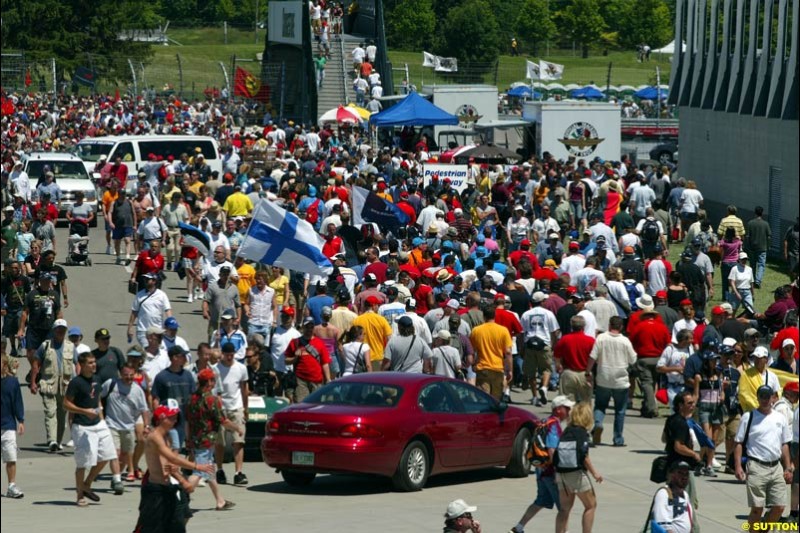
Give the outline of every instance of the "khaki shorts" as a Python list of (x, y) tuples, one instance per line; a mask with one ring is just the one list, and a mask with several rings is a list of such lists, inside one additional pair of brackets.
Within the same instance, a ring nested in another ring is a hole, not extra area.
[(302, 402), (305, 398), (318, 389), (324, 384), (320, 383), (316, 383), (305, 380), (298, 378), (297, 381), (297, 385), (293, 397), (293, 402), (296, 403)]
[(117, 430), (109, 427), (111, 434), (115, 449), (123, 453), (133, 453), (136, 443), (136, 439), (135, 430)]
[(573, 472), (556, 473), (556, 480), (559, 490), (563, 491), (569, 494), (575, 494), (593, 491), (593, 487), (586, 471), (581, 470)]
[[(232, 410), (223, 410), (223, 413), (226, 419), (230, 421), (238, 427), (246, 428), (246, 422), (244, 414), (244, 408)], [(245, 440), (245, 435), (240, 436), (238, 432), (232, 431), (220, 426), (218, 437), (218, 442), (222, 443), (226, 443), (226, 433), (232, 435), (232, 442), (235, 443), (244, 444)]]
[(783, 470), (780, 462), (771, 467), (752, 461), (748, 461), (747, 466), (747, 478), (746, 482), (748, 506), (753, 507), (774, 507), (785, 506), (787, 502), (787, 486), (783, 477)]
[(572, 396), (576, 402), (587, 401), (591, 401), (592, 397), (592, 387), (588, 384), (584, 372), (574, 371), (565, 369), (559, 379), (559, 393), (563, 395)]
[(524, 348), (523, 363), (523, 374), (529, 379), (537, 376), (538, 373), (552, 372), (552, 348), (548, 345), (542, 350), (536, 350), (526, 347)]
[(476, 386), (480, 389), (489, 394), (499, 401), (503, 395), (504, 374), (501, 372), (490, 370), (478, 370), (476, 373)]
[(724, 423), (725, 433), (725, 439), (734, 439), (739, 427), (741, 419), (741, 414), (736, 414), (735, 416), (727, 418)]

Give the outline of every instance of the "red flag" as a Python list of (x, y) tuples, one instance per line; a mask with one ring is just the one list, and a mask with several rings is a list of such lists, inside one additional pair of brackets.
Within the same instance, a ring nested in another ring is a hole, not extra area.
[(32, 78), (29, 70), (26, 70), (24, 82), (27, 89), (32, 83)]
[(120, 101), (120, 95), (118, 87), (115, 91), (115, 103)]
[(240, 67), (236, 67), (234, 82), (234, 95), (249, 98), (253, 98), (257, 96), (261, 88), (261, 83), (252, 73)]

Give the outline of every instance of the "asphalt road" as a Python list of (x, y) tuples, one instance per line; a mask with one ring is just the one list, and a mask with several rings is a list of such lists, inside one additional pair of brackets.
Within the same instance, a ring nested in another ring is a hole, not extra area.
[[(320, 476), (308, 489), (293, 490), (260, 461), (248, 461), (244, 468), (251, 482), (247, 487), (223, 486), (223, 495), (237, 504), (234, 510), (222, 513), (213, 511), (214, 502), (209, 490), (200, 487), (194, 496), (192, 507), (198, 511), (187, 528), (194, 532), (219, 532), (221, 527), (245, 531), (265, 530), (279, 532), (301, 531), (398, 532), (440, 531), (447, 502), (460, 497), (479, 508), (475, 515), (486, 532), (505, 532), (513, 526), (535, 495), (535, 479), (505, 479), (499, 469), (434, 477), (423, 491), (415, 493), (394, 493), (387, 479), (344, 476)], [(3, 531), (42, 531), (83, 532), (89, 526), (113, 532), (131, 532), (136, 520), (139, 498), (137, 484), (128, 484), (126, 494), (115, 497), (109, 489), (110, 475), (102, 476), (96, 485), (102, 502), (83, 509), (74, 506), (74, 465), (70, 448), (54, 456), (43, 451), (44, 432), (41, 400), (24, 392), (27, 433), (19, 439), (18, 485), (26, 492), (23, 500), (2, 499), (0, 522)], [(641, 532), (656, 486), (648, 480), (651, 461), (663, 447), (660, 441), (663, 420), (642, 420), (634, 410), (626, 419), (625, 435), (628, 448), (599, 447), (592, 450), (593, 463), (606, 480), (596, 487), (599, 502), (594, 529), (596, 533)], [(70, 325), (81, 326), (90, 347), (95, 329), (106, 327), (112, 332), (112, 345), (125, 349), (125, 333), (131, 298), (126, 289), (129, 275), (123, 266), (114, 266), (113, 256), (106, 256), (102, 227), (91, 230), (92, 267), (66, 267), (72, 304), (64, 313)], [(722, 473), (718, 478), (700, 478), (697, 483), (701, 505), (697, 514), (703, 533), (739, 531), (747, 513), (745, 487)], [(164, 285), (182, 328), (180, 332), (192, 347), (202, 340), (206, 329), (198, 304), (186, 304), (183, 284), (172, 274)], [(528, 525), (528, 531), (550, 531), (554, 528), (555, 511), (544, 511)], [(577, 502), (570, 519), (571, 531), (579, 531), (582, 508)], [(66, 230), (59, 229), (58, 263), (64, 260)], [(606, 440), (610, 439), (612, 417), (606, 417)], [(528, 396), (515, 392), (512, 399), (522, 404)], [(28, 363), (21, 364), (20, 375), (24, 377)], [(1, 491), (5, 493), (6, 480), (4, 471)], [(543, 415), (543, 408), (530, 408)]]

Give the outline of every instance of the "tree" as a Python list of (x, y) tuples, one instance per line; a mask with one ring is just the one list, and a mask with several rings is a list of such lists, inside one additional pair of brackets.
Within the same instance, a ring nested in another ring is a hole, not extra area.
[(525, 1), (516, 19), (516, 25), (517, 32), (523, 41), (532, 45), (532, 56), (538, 56), (538, 47), (540, 43), (549, 39), (555, 34), (556, 30), (549, 8), (549, 4), (548, 0), (525, 0)]
[(488, 71), (494, 64), (498, 58), (501, 44), (501, 39), (499, 26), (489, 5), (486, 0), (468, 0), (450, 11), (443, 26), (442, 41), (437, 50), (440, 55), (457, 57), (459, 64), (459, 71), (468, 76)]
[(2, 3), (2, 36), (3, 48), (22, 50), (30, 60), (39, 61), (55, 58), (63, 80), (74, 70), (80, 66), (89, 67), (107, 78), (117, 80), (128, 79), (130, 74), (127, 58), (142, 62), (152, 55), (150, 43), (119, 39), (119, 32), (128, 29), (145, 29), (158, 27), (158, 19), (154, 13), (159, 3), (146, 0), (95, 0), (91, 2), (76, 0), (38, 0), (34, 2), (23, 0), (7, 0)]
[(636, 0), (629, 3), (623, 17), (625, 24), (619, 35), (620, 45), (631, 49), (641, 44), (648, 44), (653, 48), (658, 48), (666, 44), (671, 40), (673, 33), (673, 22), (668, 5), (662, 0)]
[(574, 0), (564, 11), (562, 17), (562, 22), (564, 26), (562, 30), (581, 46), (582, 54), (582, 58), (588, 58), (589, 54), (589, 46), (598, 42), (602, 33), (605, 29), (605, 23), (600, 12), (600, 6), (598, 0)]
[(432, 46), (436, 28), (436, 18), (433, 8), (433, 0), (407, 0), (396, 5), (386, 18), (386, 28), (387, 40), (390, 48), (395, 49), (411, 51), (429, 50)]

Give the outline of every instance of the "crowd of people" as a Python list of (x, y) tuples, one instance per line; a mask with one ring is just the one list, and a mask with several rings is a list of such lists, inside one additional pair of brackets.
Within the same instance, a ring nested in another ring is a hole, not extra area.
[[(797, 373), (798, 223), (782, 236), (786, 278), (768, 283), (766, 257), (773, 230), (757, 205), (754, 218), (743, 222), (732, 204), (722, 220), (711, 220), (696, 182), (672, 176), (667, 168), (638, 168), (625, 156), (613, 161), (534, 157), (515, 165), (470, 161), (465, 185), (457, 189), (449, 178), (422, 180), (422, 166), (430, 156), (425, 137), (407, 127), (390, 147), (373, 147), (361, 132), (269, 121), (258, 131), (239, 129), (216, 102), (162, 102), (150, 107), (131, 99), (7, 95), (13, 113), (2, 115), (3, 271), (3, 455), (9, 478), (8, 497), (23, 496), (15, 480), (16, 434), (26, 429), (16, 366), (25, 357), (32, 371), (23, 380), (43, 401), (48, 451), (75, 446), (77, 505), (99, 500), (91, 486), (108, 461), (116, 494), (144, 476), (140, 466), (143, 456), (150, 476), (142, 493), (141, 531), (162, 512), (188, 517), (185, 493), (208, 484), (220, 511), (233, 508), (219, 488), (228, 482), (221, 452), (226, 433), (234, 448), (233, 484), (247, 485), (242, 459), (249, 395), (284, 396), (298, 402), (337, 377), (364, 372), (424, 372), (468, 381), (500, 401), (511, 401), (511, 391), (525, 391), (534, 407), (551, 406), (547, 445), (555, 457), (565, 436), (582, 451), (572, 470), (537, 468), (537, 498), (513, 530), (518, 533), (541, 508), (558, 508), (557, 531), (563, 532), (576, 495), (585, 507), (583, 529), (590, 532), (597, 504), (593, 483), (602, 481), (584, 447), (602, 444), (605, 410), (614, 404), (613, 447), (625, 447), (624, 422), (634, 408), (644, 418), (659, 418), (659, 402), (670, 412), (665, 425), (667, 496), (657, 492), (652, 515), (670, 532), (688, 532), (698, 499), (694, 476), (716, 476), (723, 472), (747, 480), (752, 522), (760, 521), (764, 506), (777, 518), (786, 504), (785, 486), (774, 486), (797, 460), (797, 382), (778, 377)], [(211, 172), (200, 148), (191, 153), (172, 154), (129, 177), (119, 161), (99, 161), (98, 213), (77, 199), (66, 212), (70, 225), (101, 216), (107, 254), (132, 265), (127, 344), (98, 323), (93, 347), (83, 343), (83, 332), (63, 320), (65, 307), (81, 305), (81, 288), (68, 284), (68, 273), (57, 261), (58, 176), (46, 177), (37, 187), (16, 162), (30, 150), (66, 151), (86, 136), (167, 131), (214, 135), (223, 149), (223, 173)], [(325, 277), (253, 262), (238, 254), (256, 205), (273, 201), (319, 231), (334, 272)], [(409, 216), (409, 225), (391, 231), (373, 224), (353, 225), (353, 186), (368, 188)], [(198, 308), (208, 324), (203, 338), (184, 339), (170, 300), (177, 297)], [(273, 168), (256, 168), (238, 157), (241, 150), (258, 142), (278, 154)], [(208, 257), (183, 237), (179, 223), (191, 224), (208, 235)], [(160, 285), (170, 275), (186, 279), (185, 296), (166, 293)], [(769, 291), (773, 301), (765, 310), (755, 309), (757, 291)], [(780, 429), (780, 439), (762, 439), (767, 423)], [(744, 472), (738, 460), (744, 442), (751, 460)], [(757, 390), (742, 389), (741, 381), (758, 382)], [(796, 483), (790, 515), (797, 518)], [(783, 448), (792, 442), (794, 460)]]

